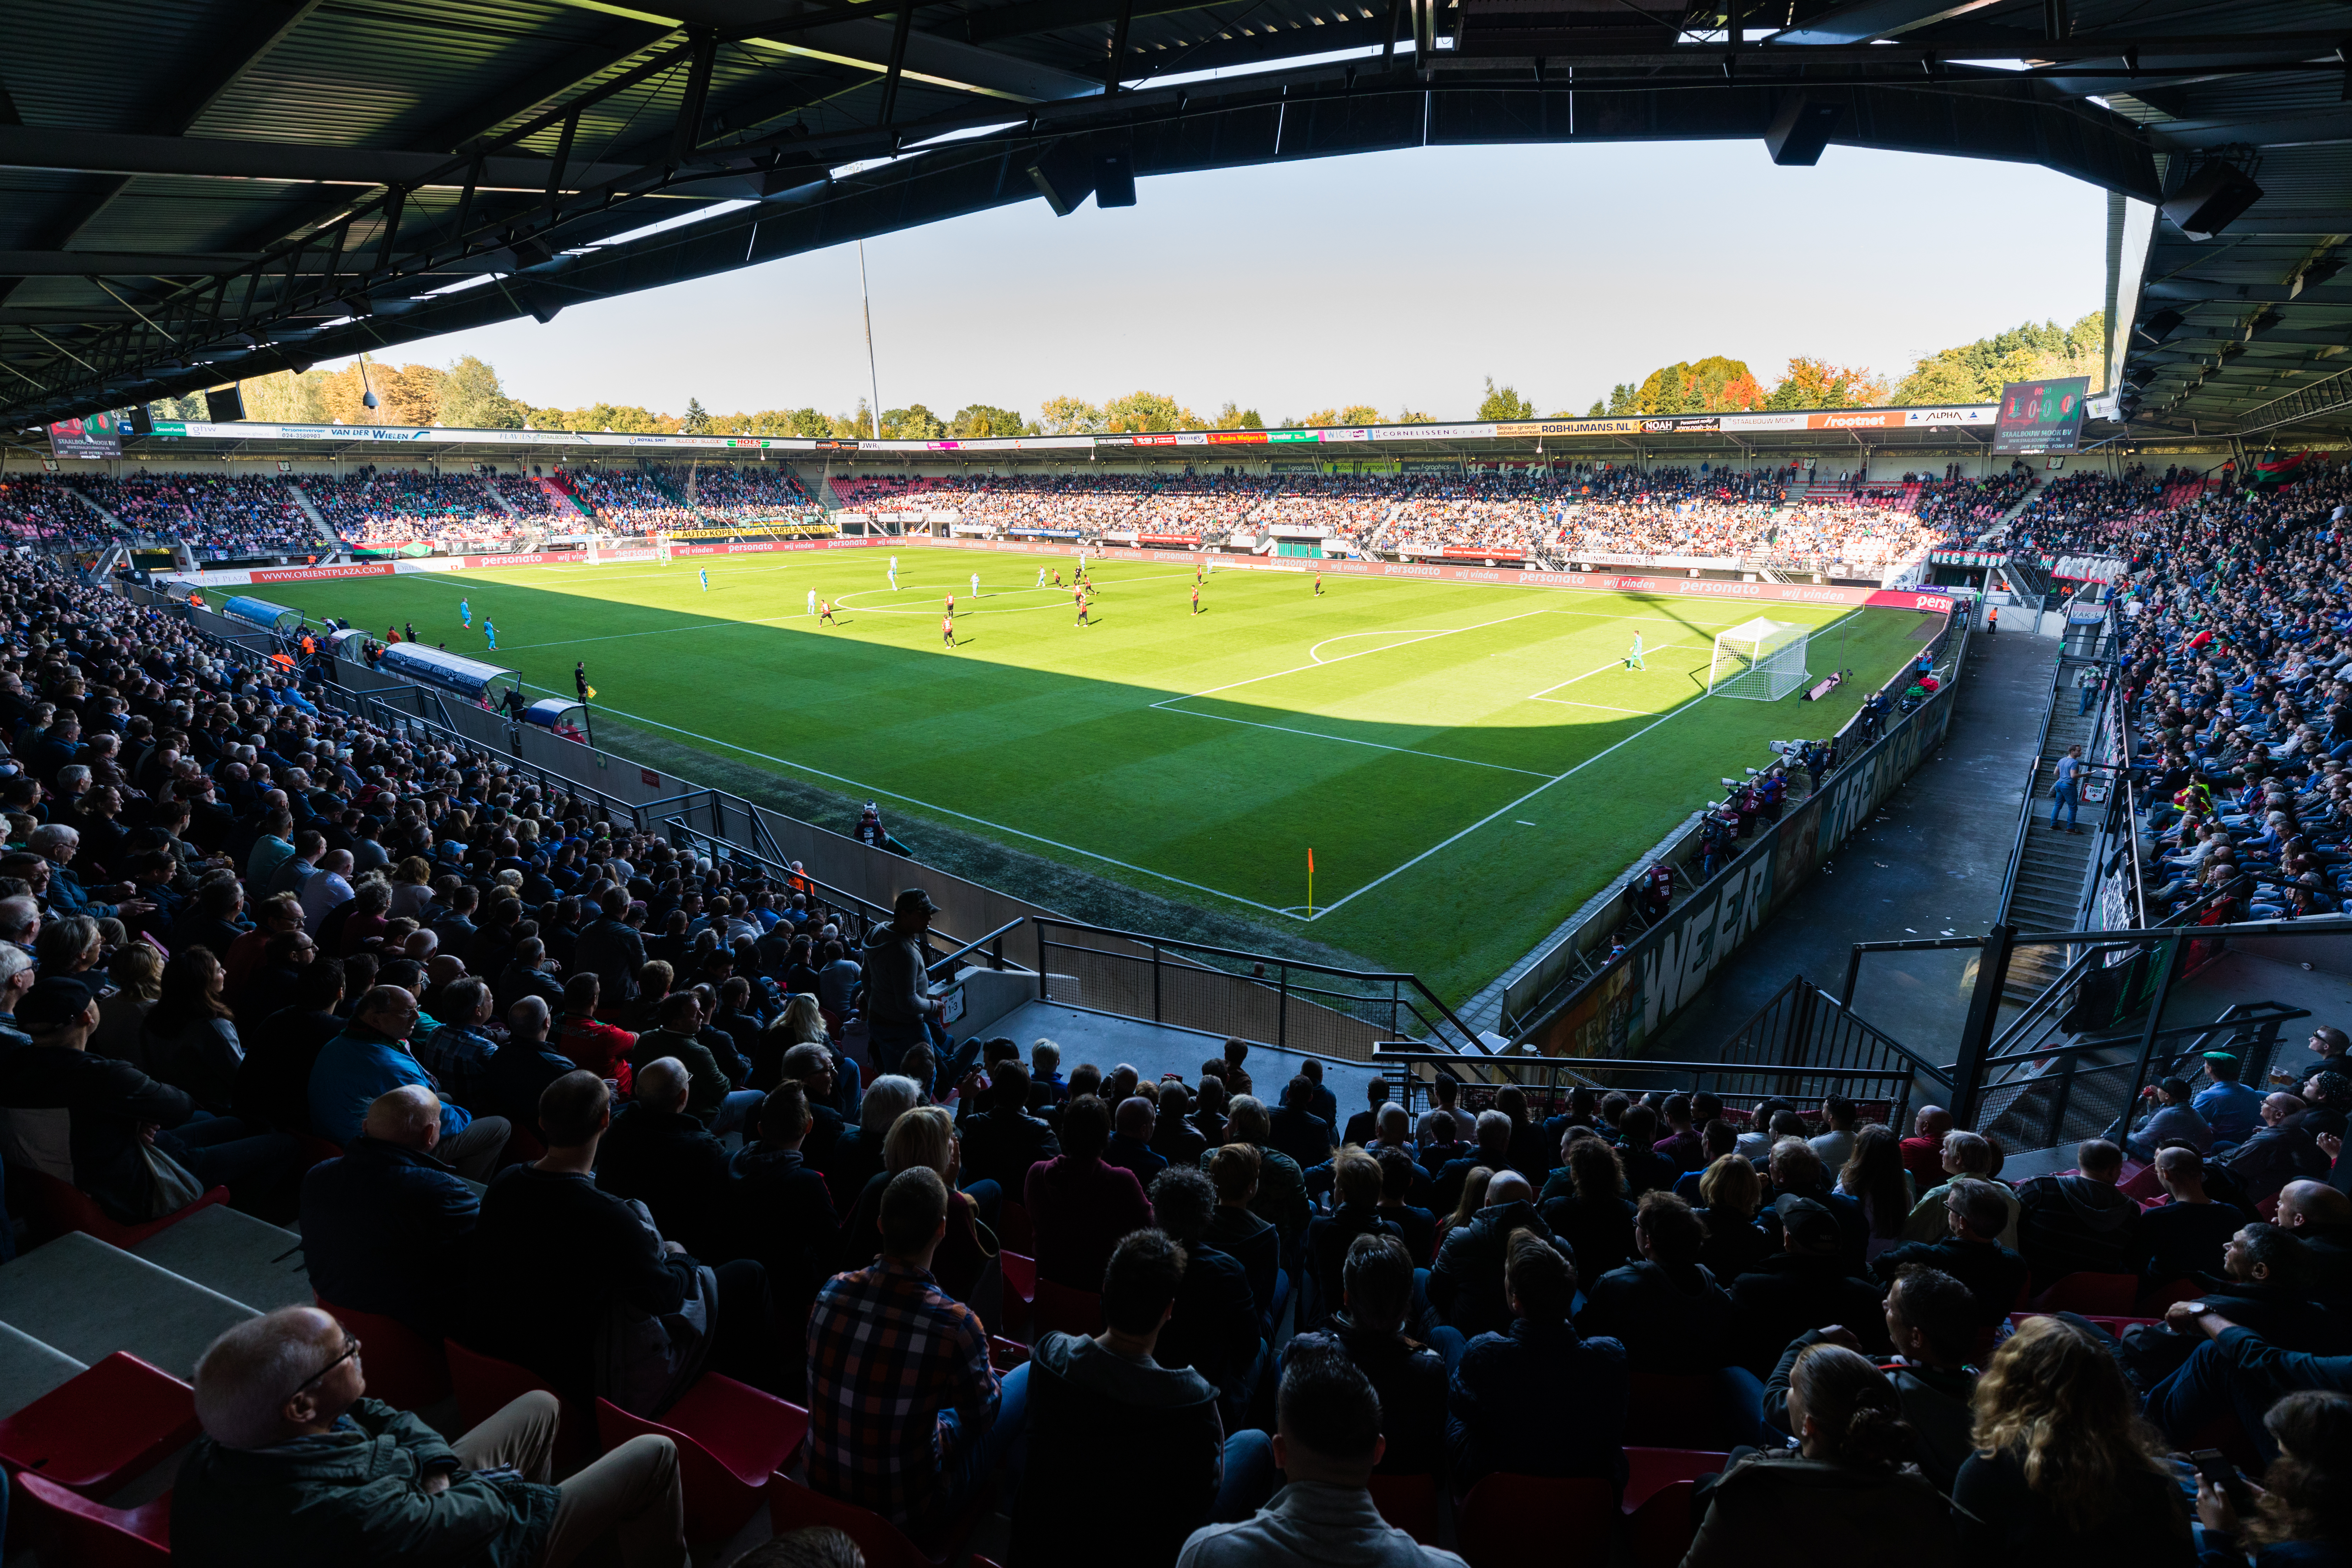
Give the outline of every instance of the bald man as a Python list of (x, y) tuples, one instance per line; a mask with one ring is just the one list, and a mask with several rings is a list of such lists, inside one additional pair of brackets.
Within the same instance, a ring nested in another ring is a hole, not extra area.
[(644, 1202), (665, 1237), (678, 1242), (699, 1258), (726, 1258), (728, 1154), (724, 1145), (688, 1109), (692, 1089), (692, 1070), (677, 1057), (662, 1057), (640, 1065), (633, 1079), (633, 1102), (615, 1113), (596, 1163), (597, 1185), (618, 1197)]
[(688, 1563), (676, 1449), (669, 1437), (642, 1435), (619, 1446), (557, 1487), (548, 1483), (561, 1407), (551, 1394), (530, 1392), (452, 1443), (415, 1416), (367, 1397), (362, 1344), (323, 1310), (292, 1307), (235, 1325), (212, 1343), (196, 1367), (194, 1405), (204, 1430), (180, 1468), (172, 1500), (172, 1542), (177, 1560), (197, 1563), (360, 1563), (396, 1560), (405, 1568), (470, 1568), (478, 1563), (560, 1568), (606, 1544), (627, 1568), (682, 1568)]
[(1953, 1130), (1954, 1121), (1948, 1110), (1934, 1104), (1922, 1107), (1915, 1120), (1915, 1135), (1900, 1142), (1901, 1162), (1915, 1180), (1915, 1191), (1923, 1194), (1944, 1182), (1943, 1140)]
[(2258, 1204), (2276, 1194), (2292, 1180), (2325, 1176), (2330, 1162), (2318, 1146), (2312, 1129), (2305, 1125), (2305, 1103), (2294, 1094), (2280, 1091), (2267, 1094), (2262, 1102), (2260, 1129), (2222, 1159), (2223, 1167), (2243, 1186), (2250, 1200)]
[(1517, 1171), (1503, 1170), (1496, 1173), (1487, 1188), (1485, 1205), (1466, 1223), (1448, 1230), (1427, 1283), (1428, 1299), (1450, 1326), (1468, 1339), (1486, 1331), (1509, 1332), (1513, 1317), (1505, 1294), (1504, 1269), (1510, 1233), (1522, 1227), (1557, 1247), (1560, 1245), (1535, 1207), (1533, 1185)]
[(2352, 1310), (2352, 1197), (2317, 1180), (2299, 1180), (2288, 1184), (2281, 1190), (2274, 1221), (2305, 1242), (2311, 1249), (2314, 1268), (2312, 1288), (2315, 1298), (2338, 1311)]
[(360, 1137), (348, 1145), (342, 1157), (316, 1165), (303, 1177), (300, 1212), (305, 1258), (315, 1295), (336, 1306), (393, 1317), (433, 1340), (454, 1329), (479, 1206), (474, 1189), (434, 1153), (441, 1139), (440, 1101), (430, 1089), (411, 1085), (391, 1089), (370, 1103)]

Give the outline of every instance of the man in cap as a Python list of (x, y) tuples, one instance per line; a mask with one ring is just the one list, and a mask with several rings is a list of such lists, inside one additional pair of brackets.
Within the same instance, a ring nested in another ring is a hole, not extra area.
[(927, 1041), (942, 1061), (947, 1058), (948, 1037), (940, 1020), (942, 1002), (928, 994), (926, 932), (938, 908), (927, 891), (919, 887), (903, 889), (895, 899), (893, 921), (877, 931), (864, 953), (869, 1047), (877, 1065), (886, 1073), (895, 1073), (907, 1048)]
[(2227, 1050), (2210, 1050), (2201, 1053), (2209, 1086), (2196, 1095), (2191, 1105), (2213, 1129), (2217, 1154), (2252, 1136), (2262, 1123), (2263, 1094), (2240, 1081), (2241, 1065), (2236, 1056)]

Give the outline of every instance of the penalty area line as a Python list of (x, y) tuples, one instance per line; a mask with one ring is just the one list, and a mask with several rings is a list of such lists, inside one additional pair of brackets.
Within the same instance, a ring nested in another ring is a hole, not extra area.
[[(1202, 884), (1176, 877), (895, 791), (767, 753), (614, 708), (604, 707), (600, 710), (628, 721), (663, 730), (803, 773), (848, 786), (866, 795), (884, 796), (1057, 849), (1093, 859), (1176, 886), (1183, 887), (1271, 914), (1286, 915), (1288, 911)], [(567, 693), (527, 682), (529, 688), (560, 697)]]

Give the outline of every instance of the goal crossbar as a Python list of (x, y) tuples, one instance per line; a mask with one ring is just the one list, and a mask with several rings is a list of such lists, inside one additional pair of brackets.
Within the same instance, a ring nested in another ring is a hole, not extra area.
[(1805, 662), (1811, 626), (1759, 617), (1718, 632), (1714, 641), (1706, 689), (1711, 695), (1769, 701), (1782, 698), (1810, 679)]

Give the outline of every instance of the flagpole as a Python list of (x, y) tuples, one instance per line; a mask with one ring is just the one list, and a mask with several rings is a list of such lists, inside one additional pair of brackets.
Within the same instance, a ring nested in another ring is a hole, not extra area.
[(1314, 860), (1311, 847), (1307, 850), (1307, 910), (1309, 920), (1313, 915), (1312, 884), (1314, 872)]

